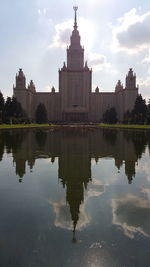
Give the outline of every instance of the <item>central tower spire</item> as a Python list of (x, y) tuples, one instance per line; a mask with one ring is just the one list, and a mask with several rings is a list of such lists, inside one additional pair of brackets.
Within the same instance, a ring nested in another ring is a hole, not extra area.
[(83, 69), (84, 61), (84, 50), (80, 43), (80, 37), (79, 33), (77, 29), (78, 28), (77, 23), (77, 13), (78, 7), (76, 6), (73, 7), (75, 13), (74, 20), (74, 28), (72, 32), (72, 34), (70, 40), (71, 41), (70, 44), (69, 48), (67, 48), (67, 68), (71, 69), (72, 70), (76, 70)]
[(75, 12), (74, 25), (74, 30), (77, 30), (78, 26), (77, 25), (77, 12), (78, 8), (79, 7), (75, 6), (73, 8)]

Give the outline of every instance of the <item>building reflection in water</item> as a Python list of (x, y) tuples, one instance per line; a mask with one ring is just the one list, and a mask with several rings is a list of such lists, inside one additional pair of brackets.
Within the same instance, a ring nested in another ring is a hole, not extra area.
[(135, 176), (135, 167), (145, 150), (147, 144), (150, 149), (150, 134), (147, 132), (124, 131), (100, 129), (88, 129), (67, 128), (69, 129), (43, 130), (30, 130), (2, 131), (0, 134), (0, 161), (2, 160), (4, 152), (5, 151), (12, 154), (14, 163), (16, 167), (16, 173), (19, 177), (19, 182), (21, 182), (26, 171), (26, 164), (28, 164), (32, 172), (36, 159), (43, 158), (50, 158), (53, 163), (56, 157), (58, 158), (59, 167), (58, 170), (58, 176), (64, 188), (66, 188), (66, 200), (70, 208), (70, 212), (73, 224), (73, 242), (76, 242), (75, 235), (75, 231), (79, 217), (81, 203), (84, 201), (84, 189), (86, 189), (88, 184), (92, 179), (91, 174), (91, 160), (95, 159), (96, 163), (101, 158), (109, 157), (114, 158), (116, 167), (119, 170), (124, 163), (125, 167), (125, 173), (130, 184)]

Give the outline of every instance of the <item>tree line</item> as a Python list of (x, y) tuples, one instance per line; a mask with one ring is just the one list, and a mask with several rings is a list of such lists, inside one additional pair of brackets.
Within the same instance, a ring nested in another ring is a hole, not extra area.
[[(31, 122), (27, 116), (21, 105), (17, 100), (15, 97), (7, 97), (6, 102), (1, 91), (0, 92), (0, 124), (4, 123), (9, 124), (14, 124), (31, 123)], [(40, 103), (37, 107), (35, 114), (35, 121), (40, 124), (42, 123), (46, 123), (48, 122), (47, 117), (47, 113), (44, 104)]]
[[(147, 105), (145, 99), (142, 98), (141, 94), (139, 94), (136, 99), (133, 110), (131, 111), (127, 110), (124, 115), (123, 122), (125, 124), (150, 124), (150, 100), (149, 100)], [(118, 121), (116, 109), (113, 107), (111, 107), (106, 110), (103, 115), (103, 123), (114, 124), (116, 124)]]
[(22, 108), (21, 104), (18, 102), (16, 98), (12, 97), (7, 97), (6, 102), (3, 96), (2, 92), (0, 92), (0, 124), (4, 123), (9, 124), (23, 123), (27, 121), (28, 119), (26, 115), (26, 114)]

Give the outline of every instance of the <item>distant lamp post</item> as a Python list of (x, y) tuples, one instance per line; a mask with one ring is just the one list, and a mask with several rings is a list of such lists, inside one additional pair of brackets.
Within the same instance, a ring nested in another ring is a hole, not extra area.
[(10, 117), (10, 123), (12, 126), (12, 117)]

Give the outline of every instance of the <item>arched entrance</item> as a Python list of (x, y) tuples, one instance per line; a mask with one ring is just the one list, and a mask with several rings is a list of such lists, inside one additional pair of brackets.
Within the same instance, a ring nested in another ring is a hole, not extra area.
[(88, 113), (82, 112), (65, 112), (64, 115), (64, 121), (72, 123), (70, 122), (87, 122), (88, 120)]

